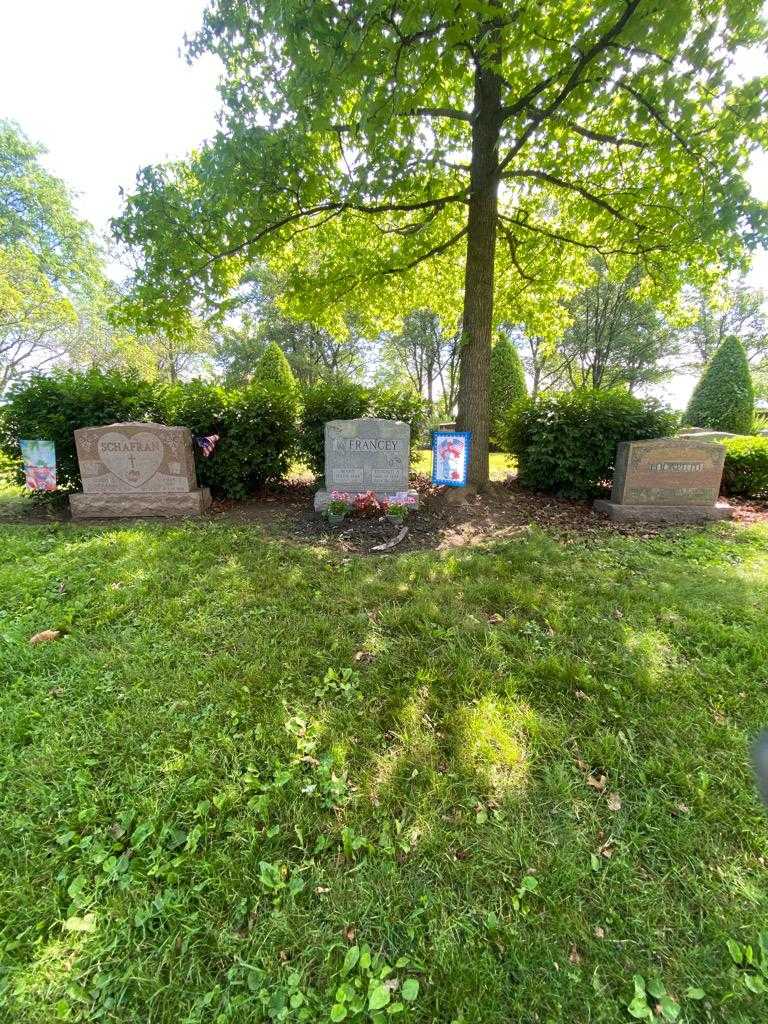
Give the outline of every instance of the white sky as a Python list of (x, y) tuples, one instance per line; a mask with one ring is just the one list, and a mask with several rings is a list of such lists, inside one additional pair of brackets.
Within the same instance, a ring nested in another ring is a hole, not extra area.
[[(212, 134), (219, 105), (216, 89), (218, 62), (212, 57), (189, 65), (178, 55), (185, 33), (191, 34), (200, 26), (204, 0), (0, 0), (0, 116), (17, 121), (28, 137), (47, 146), (46, 167), (66, 181), (76, 194), (78, 211), (102, 234), (107, 230), (108, 219), (119, 211), (119, 186), (130, 189), (140, 166), (182, 156)], [(752, 183), (757, 194), (768, 201), (768, 155), (763, 153), (753, 166)], [(745, 53), (738, 69), (746, 75), (768, 72), (768, 53)], [(676, 405), (685, 404), (694, 380), (680, 375), (663, 392)], [(768, 288), (768, 252), (756, 255), (750, 279), (754, 285)]]

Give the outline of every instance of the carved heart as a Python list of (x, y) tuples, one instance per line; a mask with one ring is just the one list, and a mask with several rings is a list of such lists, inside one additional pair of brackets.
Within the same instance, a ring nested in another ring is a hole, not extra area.
[(111, 473), (125, 483), (137, 488), (149, 481), (156, 473), (164, 458), (164, 443), (155, 435), (145, 430), (129, 435), (113, 432), (102, 435), (98, 442), (98, 453), (101, 460)]

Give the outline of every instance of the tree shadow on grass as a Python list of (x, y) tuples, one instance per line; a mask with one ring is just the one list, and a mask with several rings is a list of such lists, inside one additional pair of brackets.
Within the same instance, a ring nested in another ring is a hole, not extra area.
[[(77, 979), (85, 1004), (121, 1020), (206, 1020), (203, 999), (220, 1012), (256, 1013), (255, 968), (273, 997), (290, 969), (299, 972), (307, 999), (323, 1000), (351, 936), (419, 966), (423, 992), (414, 1020), (580, 1019), (613, 1020), (625, 1009), (633, 972), (661, 973), (670, 987), (704, 984), (725, 995), (724, 937), (754, 933), (767, 904), (759, 858), (768, 837), (746, 770), (745, 737), (767, 719), (765, 558), (762, 535), (690, 531), (649, 541), (620, 539), (562, 545), (541, 534), (488, 550), (339, 561), (323, 550), (287, 548), (246, 529), (187, 524), (17, 533), (16, 565), (2, 568), (6, 666), (6, 856), (17, 885), (7, 902), (13, 935), (23, 934), (12, 976), (25, 992), (13, 998), (33, 1021)], [(71, 635), (47, 648), (28, 648), (26, 638), (58, 617), (71, 621)], [(95, 931), (61, 933), (61, 921), (91, 914)], [(263, 882), (261, 862), (274, 866), (280, 884)], [(539, 886), (525, 889), (527, 871)]]

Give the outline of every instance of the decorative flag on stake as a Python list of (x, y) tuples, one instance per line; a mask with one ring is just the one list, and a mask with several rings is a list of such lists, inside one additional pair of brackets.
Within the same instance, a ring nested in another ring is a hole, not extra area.
[(194, 440), (201, 451), (203, 457), (207, 458), (212, 455), (220, 438), (220, 435), (213, 434), (215, 435), (201, 436), (195, 436)]
[(27, 488), (31, 490), (44, 491), (55, 491), (57, 486), (56, 475), (55, 443), (45, 440), (37, 439), (35, 440), (21, 440), (20, 445)]
[(471, 443), (471, 432), (460, 432), (435, 430), (432, 434), (432, 445), (433, 457), (432, 480), (433, 484), (457, 487), (466, 486), (469, 455)]

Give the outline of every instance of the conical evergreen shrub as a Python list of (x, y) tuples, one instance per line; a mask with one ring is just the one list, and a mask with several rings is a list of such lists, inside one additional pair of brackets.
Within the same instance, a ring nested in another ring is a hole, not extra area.
[(254, 380), (261, 383), (274, 385), (292, 391), (296, 389), (297, 382), (286, 356), (280, 347), (276, 342), (270, 342), (264, 351), (257, 364), (254, 376)]
[(502, 446), (505, 420), (510, 408), (519, 400), (528, 396), (523, 365), (516, 348), (508, 338), (501, 336), (491, 351), (490, 382), (490, 441), (496, 447)]
[(687, 425), (748, 435), (752, 430), (754, 410), (754, 394), (748, 362), (744, 348), (738, 338), (731, 336), (722, 343), (707, 366), (693, 393), (683, 420)]

